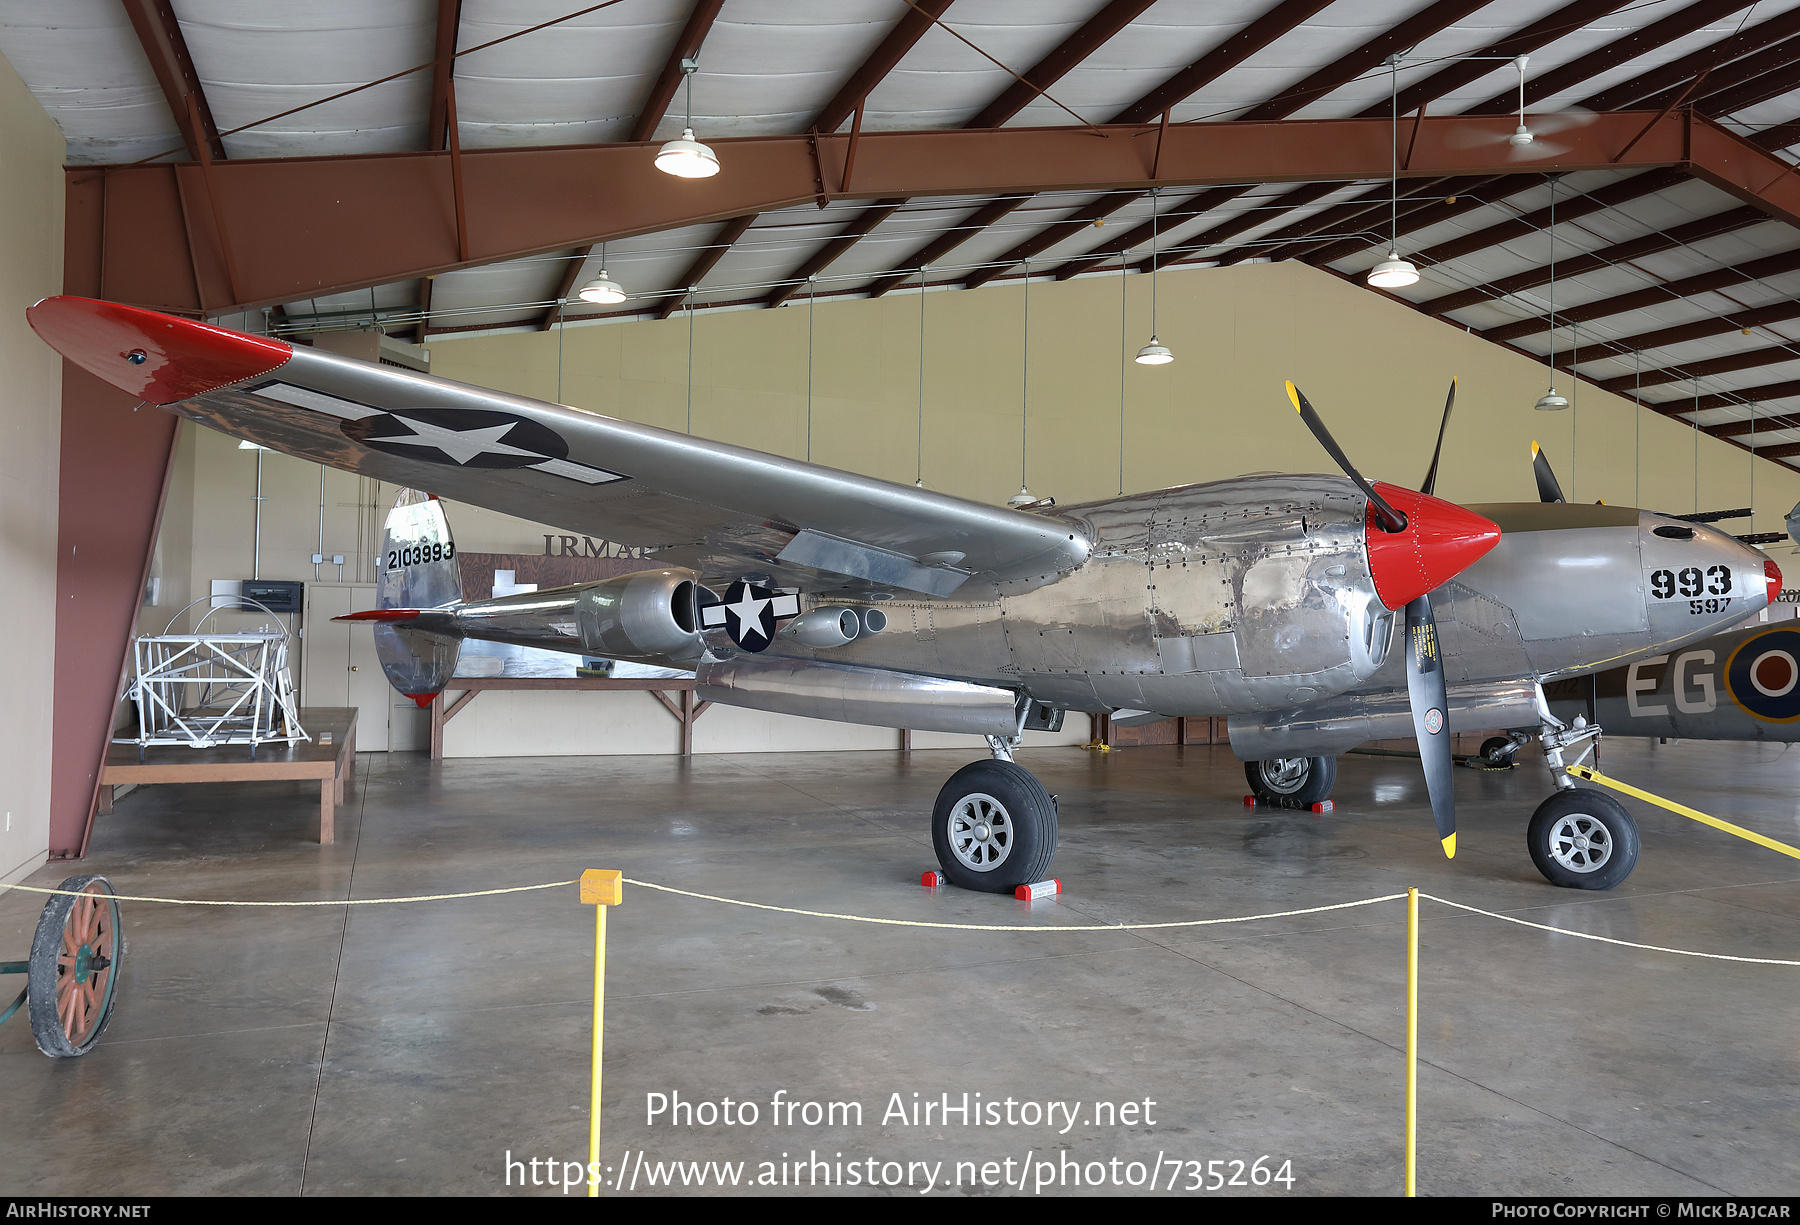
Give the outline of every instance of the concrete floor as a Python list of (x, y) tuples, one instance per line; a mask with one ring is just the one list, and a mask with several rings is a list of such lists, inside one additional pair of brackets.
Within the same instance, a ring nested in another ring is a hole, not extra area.
[[(817, 1156), (922, 1186), (934, 1162), (939, 1193), (1007, 1194), (1005, 1186), (944, 1187), (962, 1161), (1041, 1173), (1039, 1164), (1165, 1162), (1289, 1162), (1294, 1194), (1395, 1194), (1402, 1186), (1404, 903), (1220, 928), (1026, 935), (870, 926), (722, 906), (629, 887), (610, 924), (604, 1152), (647, 1192), (658, 1161), (744, 1162), (745, 1193), (768, 1163)], [(1061, 900), (1035, 904), (915, 884), (933, 862), (924, 817), (939, 786), (968, 756), (944, 752), (448, 761), (365, 753), (333, 847), (312, 845), (317, 799), (293, 784), (144, 788), (100, 820), (88, 863), (126, 893), (241, 899), (384, 897), (565, 880), (592, 866), (687, 889), (803, 908), (937, 921), (1060, 925), (1246, 915), (1419, 889), (1540, 922), (1640, 942), (1751, 956), (1800, 958), (1800, 863), (1639, 804), (1644, 855), (1633, 877), (1610, 895), (1547, 886), (1526, 857), (1522, 828), (1549, 785), (1540, 760), (1503, 775), (1459, 771), (1460, 856), (1442, 860), (1412, 762), (1346, 756), (1331, 816), (1244, 810), (1242, 770), (1224, 748), (1143, 748), (1103, 755), (1061, 748), (1021, 756), (1062, 799)], [(592, 923), (573, 886), (545, 893), (353, 910), (223, 910), (126, 903), (130, 945), (114, 1024), (87, 1058), (54, 1062), (37, 1054), (22, 1016), (0, 1027), (2, 1194), (507, 1194), (505, 1159), (585, 1160)], [(1703, 961), (1580, 941), (1424, 904), (1419, 1173), (1421, 1194), (1793, 1195), (1800, 1190), (1800, 968)], [(1607, 770), (1788, 842), (1800, 840), (1800, 757), (1771, 746), (1608, 742)], [(895, 1093), (909, 1110), (917, 1099), (1080, 1103), (1074, 1127), (906, 1125), (882, 1117)], [(651, 1093), (759, 1104), (756, 1125), (647, 1123)], [(862, 1125), (773, 1124), (769, 1102), (860, 1102)], [(0, 956), (24, 956), (42, 899), (0, 894)], [(1093, 1121), (1094, 1102), (1143, 1102), (1155, 1124)], [(56, 884), (71, 868), (52, 864), (29, 883)], [(545, 1168), (518, 1165), (511, 1194)]]

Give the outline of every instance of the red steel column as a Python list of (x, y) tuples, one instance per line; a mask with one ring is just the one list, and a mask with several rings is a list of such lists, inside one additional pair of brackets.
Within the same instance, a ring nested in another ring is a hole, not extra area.
[[(49, 849), (51, 859), (76, 858), (86, 854), (119, 690), (156, 538), (178, 423), (173, 415), (138, 402), (70, 363), (64, 362), (58, 504), (59, 513)], [(64, 291), (102, 297), (100, 271), (104, 257), (103, 198), (97, 179), (71, 174), (67, 187)]]

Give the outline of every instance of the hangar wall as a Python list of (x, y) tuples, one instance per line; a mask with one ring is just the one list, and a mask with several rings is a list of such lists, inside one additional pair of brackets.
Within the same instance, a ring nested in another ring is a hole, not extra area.
[(23, 308), (40, 297), (60, 292), (62, 279), (64, 142), (60, 132), (4, 59), (0, 59), (0, 297), (7, 305), (0, 318), (0, 508), (0, 575), (4, 584), (9, 649), (0, 718), (0, 864), (0, 881), (14, 882), (45, 861), (48, 836), (56, 585), (58, 467), (62, 362), (27, 327)]
[[(1756, 530), (1777, 530), (1800, 495), (1800, 477), (1705, 435), (1588, 385), (1559, 384), (1576, 406), (1553, 416), (1532, 410), (1548, 379), (1544, 366), (1302, 264), (1166, 271), (1158, 288), (1158, 330), (1177, 356), (1170, 367), (1142, 368), (1128, 360), (1151, 334), (1151, 279), (1139, 275), (1031, 285), (1029, 354), (1024, 341), (1025, 290), (1016, 284), (925, 295), (922, 410), (920, 295), (901, 291), (888, 297), (644, 322), (432, 340), (433, 374), (682, 430), (747, 446), (815, 461), (998, 504), (1025, 483), (1062, 504), (1269, 469), (1323, 470), (1330, 464), (1286, 402), (1281, 381), (1295, 378), (1369, 476), (1414, 486), (1424, 477), (1448, 380), (1462, 378), (1437, 490), (1457, 502), (1531, 500), (1530, 441), (1542, 441), (1571, 497), (1683, 511), (1747, 505), (1755, 489)], [(472, 704), (445, 730), (448, 756), (675, 751), (675, 724), (646, 693), (491, 693)], [(250, 576), (256, 457), (221, 435), (185, 424), (164, 527), (163, 562), (195, 596), (213, 579)], [(262, 578), (309, 578), (319, 530), (319, 467), (272, 453), (263, 455)], [(695, 724), (697, 753), (892, 747), (893, 732), (717, 709)], [(344, 577), (364, 580), (392, 488), (333, 471), (325, 474), (325, 552), (351, 555)], [(540, 553), (546, 526), (450, 503), (451, 523), (464, 550)], [(1073, 718), (1059, 742), (1086, 739), (1086, 719)], [(1800, 570), (1787, 546), (1775, 546), (1778, 564)], [(1030, 395), (1021, 469), (1021, 403)]]

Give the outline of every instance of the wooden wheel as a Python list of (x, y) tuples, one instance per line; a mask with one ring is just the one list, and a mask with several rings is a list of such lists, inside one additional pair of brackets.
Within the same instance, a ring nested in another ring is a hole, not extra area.
[(60, 888), (75, 895), (55, 894), (44, 907), (32, 945), (28, 976), (28, 1011), (35, 1041), (44, 1054), (57, 1058), (81, 1056), (94, 1047), (111, 1017), (124, 942), (119, 905), (105, 877), (85, 874), (64, 880)]

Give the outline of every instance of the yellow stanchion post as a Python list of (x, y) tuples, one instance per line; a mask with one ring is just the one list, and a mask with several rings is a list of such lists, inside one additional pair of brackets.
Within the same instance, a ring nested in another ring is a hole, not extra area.
[(601, 1110), (606, 930), (606, 918), (609, 907), (622, 904), (622, 872), (614, 870), (589, 869), (579, 878), (581, 904), (595, 906), (596, 916), (592, 1058), (591, 1077), (588, 1196), (598, 1197), (600, 1178), (599, 1153)]
[(1419, 895), (1417, 889), (1408, 889), (1406, 1005), (1405, 1142), (1405, 1197), (1416, 1196), (1417, 1052), (1418, 909)]

